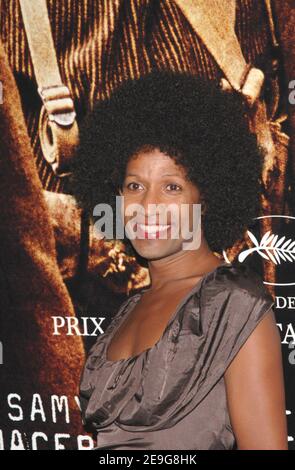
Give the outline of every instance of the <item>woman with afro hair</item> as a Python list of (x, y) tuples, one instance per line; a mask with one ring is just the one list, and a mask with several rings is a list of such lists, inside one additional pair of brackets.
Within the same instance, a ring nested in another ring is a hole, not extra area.
[(99, 207), (109, 207), (114, 217), (103, 218), (106, 226), (110, 221), (116, 238), (118, 221), (123, 221), (123, 237), (128, 251), (147, 263), (151, 284), (127, 298), (104, 333), (98, 337), (90, 351), (81, 375), (80, 395), (83, 423), (95, 429), (98, 449), (287, 449), (285, 398), (280, 341), (273, 308), (274, 302), (259, 276), (249, 265), (228, 261), (220, 254), (242, 236), (259, 212), (260, 175), (263, 156), (247, 126), (239, 96), (221, 91), (216, 86), (188, 74), (162, 70), (152, 72), (141, 78), (126, 81), (107, 99), (98, 103), (86, 119), (81, 130), (81, 139), (72, 178), (72, 185), (79, 205), (86, 210), (94, 223)]

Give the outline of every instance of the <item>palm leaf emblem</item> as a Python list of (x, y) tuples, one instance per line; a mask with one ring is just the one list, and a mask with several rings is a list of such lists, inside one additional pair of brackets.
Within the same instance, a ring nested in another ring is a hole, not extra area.
[(276, 264), (280, 264), (281, 260), (293, 262), (295, 259), (295, 242), (291, 239), (285, 240), (285, 236), (279, 238), (279, 236), (271, 233), (270, 231), (266, 232), (259, 243), (257, 239), (253, 233), (247, 230), (247, 232), (254, 245), (254, 247), (247, 249), (243, 251), (239, 254), (238, 259), (242, 263), (250, 253), (256, 252), (263, 258), (271, 261)]

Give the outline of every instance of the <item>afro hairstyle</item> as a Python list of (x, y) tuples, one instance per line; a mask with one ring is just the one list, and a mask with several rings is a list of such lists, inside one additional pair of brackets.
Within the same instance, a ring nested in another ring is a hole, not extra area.
[[(202, 79), (185, 72), (176, 72), (164, 70), (151, 72), (137, 79), (127, 79), (107, 98), (96, 103), (92, 111), (88, 113), (81, 125), (80, 140), (71, 177), (71, 188), (79, 206), (89, 214), (90, 219), (94, 222), (93, 210), (96, 205), (101, 203), (110, 204), (115, 214), (116, 210), (116, 198), (123, 183), (128, 160), (145, 147), (157, 149), (169, 156), (186, 169), (188, 178), (199, 188), (205, 208), (205, 214), (201, 216), (205, 239), (213, 252), (220, 252), (230, 247), (244, 235), (245, 230), (253, 224), (253, 219), (259, 215), (263, 154), (257, 143), (257, 139), (249, 130), (246, 105), (239, 94), (223, 91), (215, 82)], [(130, 241), (125, 237), (124, 241), (127, 254), (135, 254)]]

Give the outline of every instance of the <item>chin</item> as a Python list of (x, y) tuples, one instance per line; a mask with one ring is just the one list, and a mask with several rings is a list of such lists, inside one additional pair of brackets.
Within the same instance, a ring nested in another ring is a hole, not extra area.
[(148, 261), (158, 260), (172, 255), (177, 252), (181, 251), (181, 245), (174, 246), (175, 244), (167, 242), (167, 240), (135, 240), (131, 243), (134, 249), (140, 256)]

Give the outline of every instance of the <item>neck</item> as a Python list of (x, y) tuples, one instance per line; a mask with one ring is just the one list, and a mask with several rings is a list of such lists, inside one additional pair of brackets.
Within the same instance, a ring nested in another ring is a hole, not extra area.
[(151, 286), (153, 290), (161, 289), (172, 281), (184, 279), (189, 277), (202, 276), (220, 264), (220, 260), (215, 256), (206, 243), (201, 243), (201, 247), (196, 250), (182, 250), (172, 255), (166, 257), (162, 259), (149, 261), (149, 271), (151, 282)]

